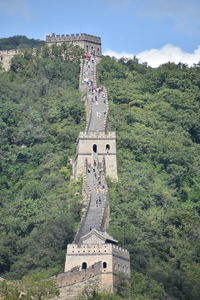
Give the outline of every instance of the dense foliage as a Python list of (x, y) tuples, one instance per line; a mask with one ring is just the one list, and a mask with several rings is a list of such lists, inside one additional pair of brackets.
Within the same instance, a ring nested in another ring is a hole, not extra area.
[(55, 296), (59, 295), (59, 292), (55, 285), (55, 283), (51, 280), (42, 279), (42, 276), (36, 276), (26, 277), (22, 280), (13, 280), (9, 281), (7, 280), (0, 282), (0, 299), (3, 300), (17, 300), (22, 298), (24, 300), (40, 300), (51, 299)]
[(0, 264), (1, 276), (12, 279), (18, 279), (25, 275), (43, 270), (47, 270), (47, 276), (55, 273), (62, 272), (67, 243), (71, 242), (80, 218), (81, 183), (70, 180), (71, 170), (69, 159), (75, 155), (76, 147), (75, 143), (79, 132), (84, 126), (85, 111), (84, 106), (80, 101), (80, 94), (78, 90), (79, 60), (82, 50), (78, 47), (68, 46), (64, 44), (60, 46), (55, 46), (51, 49), (46, 46), (38, 49), (34, 56), (31, 51), (26, 51), (22, 54), (13, 58), (10, 71), (0, 73), (0, 142), (1, 146), (0, 159), (0, 230), (1, 234), (0, 243)]
[[(117, 144), (119, 183), (109, 183), (111, 215), (110, 233), (124, 246), (128, 248), (131, 254), (132, 275), (131, 300), (198, 300), (200, 292), (200, 244), (199, 227), (200, 199), (200, 64), (190, 68), (185, 65), (169, 63), (154, 69), (138, 63), (137, 59), (117, 61), (108, 57), (104, 57), (98, 67), (99, 83), (107, 87), (110, 103), (110, 128), (117, 131)], [(34, 287), (45, 296), (49, 293), (54, 293), (54, 287), (42, 285), (41, 281), (30, 285), (33, 290), (29, 290), (30, 280), (23, 276), (41, 274), (45, 277), (62, 272), (67, 242), (71, 242), (80, 220), (81, 200), (81, 182), (70, 181), (71, 169), (69, 159), (75, 155), (77, 135), (84, 127), (85, 113), (78, 89), (79, 59), (82, 53), (80, 48), (64, 44), (61, 46), (39, 47), (35, 53), (27, 49), (23, 54), (13, 58), (10, 71), (0, 73), (0, 187), (1, 191), (0, 198), (0, 264), (1, 276), (10, 279), (24, 278), (18, 290), (15, 282), (1, 283), (4, 293), (10, 293), (17, 297), (22, 286), (26, 289), (27, 297), (37, 297)], [(94, 292), (89, 299), (119, 299), (126, 298), (122, 284), (118, 296), (110, 296)], [(87, 297), (87, 293), (82, 296)]]
[(18, 35), (20, 36), (15, 36), (7, 38), (1, 38), (0, 41), (0, 50), (8, 50), (17, 49), (30, 48), (34, 48), (39, 46), (43, 44), (44, 42), (40, 40), (32, 39), (30, 39), (25, 36), (22, 36)]
[(138, 63), (137, 59), (117, 61), (108, 57), (104, 57), (99, 65), (98, 72), (100, 84), (106, 86), (108, 90), (110, 103), (110, 118), (111, 128), (117, 132), (117, 143), (119, 182), (110, 185), (111, 220), (110, 231), (112, 235), (128, 248), (131, 254), (131, 262), (133, 273), (133, 286), (132, 297), (136, 300), (178, 299), (185, 300), (198, 300), (200, 293), (200, 236), (199, 232), (200, 224), (199, 220), (200, 208), (200, 64), (190, 68), (185, 65), (169, 63), (153, 69)]

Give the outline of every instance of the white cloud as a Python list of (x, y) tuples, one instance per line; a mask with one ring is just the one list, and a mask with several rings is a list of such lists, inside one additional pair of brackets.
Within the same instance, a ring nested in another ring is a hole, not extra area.
[(19, 15), (25, 18), (26, 19), (30, 19), (31, 17), (31, 12), (28, 4), (28, 0), (0, 0), (0, 11), (4, 12), (10, 15)]
[(107, 50), (102, 54), (116, 57), (118, 59), (122, 57), (131, 58), (135, 56), (138, 58), (141, 63), (143, 62), (147, 62), (149, 66), (153, 67), (157, 67), (162, 64), (171, 61), (169, 62), (179, 63), (179, 62), (187, 64), (188, 66), (192, 66), (194, 64), (198, 63), (200, 60), (200, 46), (199, 46), (195, 49), (193, 53), (189, 53), (185, 52), (180, 48), (172, 45), (168, 44), (159, 49), (152, 49), (148, 50), (138, 53), (133, 54), (122, 52), (121, 53), (110, 50)]

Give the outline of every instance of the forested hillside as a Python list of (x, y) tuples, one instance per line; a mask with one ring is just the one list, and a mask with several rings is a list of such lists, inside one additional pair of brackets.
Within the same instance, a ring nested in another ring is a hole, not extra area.
[(111, 220), (110, 233), (131, 251), (131, 262), (133, 274), (133, 294), (135, 300), (176, 299), (199, 300), (200, 290), (200, 220), (199, 216), (200, 212), (200, 64), (189, 69), (186, 65), (169, 63), (155, 69), (139, 64), (136, 58), (128, 61), (122, 59), (118, 62), (106, 56), (101, 62), (98, 69), (99, 82), (107, 87), (110, 101), (110, 118), (111, 128), (117, 132), (117, 145), (119, 182), (115, 184), (110, 184)]
[(25, 36), (22, 36), (18, 35), (20, 36), (15, 36), (7, 38), (0, 38), (0, 50), (8, 50), (17, 49), (30, 48), (34, 48), (40, 46), (45, 42), (43, 41), (34, 39), (30, 39)]
[[(117, 61), (108, 57), (104, 57), (98, 67), (99, 85), (105, 85), (108, 91), (110, 103), (109, 111), (111, 129), (117, 131), (117, 150), (119, 182), (109, 184), (111, 214), (110, 233), (131, 252), (132, 278), (131, 300), (198, 300), (200, 293), (200, 238), (199, 234), (200, 192), (200, 64), (190, 68), (182, 64), (177, 65), (170, 63), (154, 69), (138, 63), (137, 59)], [(10, 71), (0, 73), (0, 179), (0, 230), (1, 234), (0, 247), (0, 276), (10, 279), (19, 279), (26, 275), (45, 273), (46, 277), (63, 271), (66, 247), (73, 239), (80, 217), (82, 183), (70, 180), (71, 170), (69, 159), (75, 155), (77, 134), (85, 128), (85, 113), (78, 89), (79, 61), (82, 51), (77, 47), (63, 45), (53, 46), (51, 51), (46, 45), (38, 49), (35, 57), (29, 50), (13, 58)], [(118, 297), (94, 295), (93, 299), (122, 299)]]
[(59, 47), (53, 45), (52, 50), (47, 46), (38, 49), (36, 57), (32, 55), (31, 51), (25, 51), (23, 55), (13, 57), (10, 71), (0, 73), (0, 140), (1, 147), (0, 158), (0, 230), (1, 234), (0, 245), (0, 264), (1, 276), (12, 279), (18, 279), (25, 275), (41, 271), (47, 271), (47, 276), (63, 271), (63, 266), (67, 242), (71, 242), (80, 218), (81, 183), (70, 180), (71, 170), (69, 159), (74, 156), (76, 147), (75, 143), (79, 132), (84, 126), (85, 113), (83, 104), (80, 100), (80, 94), (78, 90), (78, 85), (80, 58), (82, 50), (78, 47), (63, 45)]

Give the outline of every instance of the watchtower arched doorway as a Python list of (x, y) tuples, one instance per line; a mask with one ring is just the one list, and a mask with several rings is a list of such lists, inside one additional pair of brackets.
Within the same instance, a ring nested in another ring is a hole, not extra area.
[(87, 268), (87, 264), (88, 263), (84, 262), (82, 264), (82, 270), (86, 270)]
[(110, 149), (110, 145), (108, 144), (106, 144), (106, 152), (109, 153)]
[(107, 268), (107, 262), (103, 262), (103, 267), (104, 269)]
[(95, 143), (93, 146), (93, 152), (96, 153), (97, 153), (97, 145)]

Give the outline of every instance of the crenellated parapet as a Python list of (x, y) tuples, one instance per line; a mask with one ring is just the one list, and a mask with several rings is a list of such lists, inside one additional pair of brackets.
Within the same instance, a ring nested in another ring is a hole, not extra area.
[(106, 132), (108, 133), (104, 132), (80, 132), (79, 135), (79, 139), (87, 139), (85, 140), (95, 139), (95, 140), (99, 139), (103, 140), (102, 139), (108, 140), (112, 139), (116, 139), (116, 132)]
[(48, 43), (65, 42), (82, 41), (90, 42), (91, 43), (95, 43), (101, 45), (101, 38), (99, 37), (84, 33), (79, 33), (81, 34), (68, 34), (54, 35), (56, 34), (48, 35), (46, 37), (46, 42)]
[(123, 258), (123, 259), (128, 260), (130, 259), (130, 256), (128, 250), (121, 247), (115, 244), (109, 243), (105, 244), (86, 244), (84, 243), (80, 245), (74, 244), (68, 244), (67, 253), (69, 255), (87, 255), (85, 254), (106, 255), (104, 254), (112, 255)]

